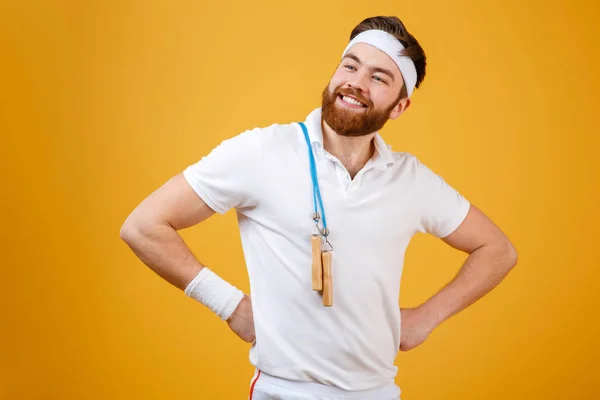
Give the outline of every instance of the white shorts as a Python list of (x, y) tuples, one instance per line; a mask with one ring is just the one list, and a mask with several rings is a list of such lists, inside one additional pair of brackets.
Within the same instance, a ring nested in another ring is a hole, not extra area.
[(400, 388), (394, 383), (376, 389), (359, 391), (348, 391), (335, 387), (312, 382), (303, 382), (287, 380), (273, 376), (257, 370), (255, 372), (251, 382), (249, 400), (361, 400), (400, 400)]

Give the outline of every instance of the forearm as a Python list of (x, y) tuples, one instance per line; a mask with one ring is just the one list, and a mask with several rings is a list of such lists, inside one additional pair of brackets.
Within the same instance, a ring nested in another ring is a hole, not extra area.
[(156, 273), (171, 284), (183, 290), (188, 284), (200, 271), (203, 267), (185, 243), (177, 231), (168, 225), (156, 224), (148, 227), (124, 226), (121, 231), (121, 237), (138, 257), (143, 262)]
[(516, 264), (516, 254), (511, 245), (497, 246), (489, 246), (483, 246), (471, 253), (454, 279), (441, 290), (420, 306), (424, 313), (429, 316), (434, 326), (436, 326), (469, 306), (496, 287)]

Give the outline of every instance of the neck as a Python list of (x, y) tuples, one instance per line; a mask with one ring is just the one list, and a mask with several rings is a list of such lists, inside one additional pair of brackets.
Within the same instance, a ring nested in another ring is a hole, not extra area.
[(352, 178), (359, 172), (373, 155), (375, 150), (373, 139), (376, 132), (362, 136), (350, 137), (339, 135), (322, 119), (321, 123), (323, 135), (323, 145), (325, 150), (340, 160)]

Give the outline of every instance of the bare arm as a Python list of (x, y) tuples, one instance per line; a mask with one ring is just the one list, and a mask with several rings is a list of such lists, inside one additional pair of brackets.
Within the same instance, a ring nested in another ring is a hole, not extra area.
[(445, 320), (469, 306), (497, 286), (502, 280), (517, 263), (517, 253), (513, 245), (501, 230), (482, 212), (472, 204), (470, 210), (463, 223), (452, 233), (441, 240), (454, 248), (470, 254), (455, 278), (420, 307), (432, 320), (435, 327)]
[(186, 181), (182, 174), (177, 174), (139, 204), (127, 218), (120, 231), (120, 236), (140, 259), (157, 274), (175, 286), (183, 290), (187, 285), (199, 272), (203, 267), (190, 250), (177, 231), (200, 223), (215, 213), (193, 190)]
[(401, 308), (402, 325), (400, 350), (407, 351), (416, 347), (423, 343), (432, 331), (444, 321), (466, 308), (497, 286), (501, 281), (516, 264), (517, 260), (516, 250), (509, 240), (493, 222), (472, 204), (464, 221), (454, 232), (442, 239), (446, 244), (470, 254), (454, 279), (422, 305), (415, 308)]

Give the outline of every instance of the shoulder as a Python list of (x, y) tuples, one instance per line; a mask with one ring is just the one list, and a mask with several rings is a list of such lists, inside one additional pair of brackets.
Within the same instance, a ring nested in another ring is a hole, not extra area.
[(406, 152), (402, 152), (392, 151), (392, 155), (394, 160), (394, 163), (397, 163), (405, 167), (412, 167), (419, 163), (420, 162), (416, 155)]
[(284, 151), (288, 149), (292, 150), (297, 148), (303, 138), (301, 129), (298, 123), (274, 123), (270, 125), (262, 127), (257, 127), (242, 133), (241, 135), (251, 137), (264, 155), (273, 151), (277, 153)]
[(225, 148), (229, 150), (250, 151), (253, 149), (259, 150), (263, 148), (268, 148), (274, 146), (279, 146), (283, 143), (292, 141), (298, 137), (298, 130), (301, 128), (294, 123), (284, 124), (275, 123), (268, 126), (251, 128), (228, 137), (221, 141), (217, 148)]
[(268, 126), (262, 127), (258, 127), (251, 130), (260, 140), (267, 141), (288, 140), (292, 137), (297, 136), (301, 129), (298, 123), (274, 123)]
[(241, 133), (241, 135), (247, 136), (251, 136), (260, 143), (264, 145), (274, 144), (279, 145), (287, 143), (295, 145), (300, 141), (304, 144), (304, 135), (301, 127), (298, 121), (302, 121), (309, 125), (317, 119), (320, 118), (320, 108), (316, 108), (310, 112), (310, 114), (294, 121), (279, 123), (274, 123), (253, 128)]
[(423, 164), (421, 160), (415, 155), (408, 152), (399, 152), (393, 151), (392, 154), (393, 159), (395, 168), (405, 173), (413, 174), (417, 174), (429, 168)]
[(397, 178), (398, 182), (408, 186), (414, 189), (422, 189), (429, 188), (433, 186), (438, 186), (443, 180), (443, 178), (427, 165), (416, 155), (406, 152), (392, 152), (394, 162), (393, 166), (394, 172), (394, 178)]

